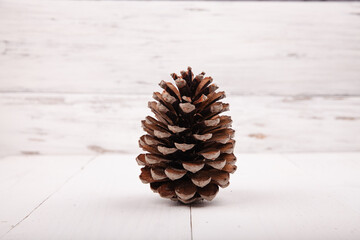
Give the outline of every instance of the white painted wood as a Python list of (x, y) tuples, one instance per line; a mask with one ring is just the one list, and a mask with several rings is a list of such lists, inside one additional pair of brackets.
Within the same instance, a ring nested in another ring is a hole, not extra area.
[[(360, 214), (360, 191), (359, 187), (360, 178), (359, 174), (360, 164), (360, 153), (351, 153), (333, 154), (329, 153), (315, 154), (302, 153), (300, 154), (283, 154), (287, 158), (303, 171), (317, 181), (318, 181), (329, 189), (328, 195), (337, 200), (347, 207)], [(326, 174), (318, 174), (322, 172)]]
[[(159, 197), (150, 190), (149, 185), (142, 184), (138, 177), (140, 170), (136, 163), (134, 155), (102, 155), (87, 165), (85, 169), (75, 176), (57, 192), (53, 195), (24, 221), (7, 234), (3, 239), (57, 239), (61, 240), (70, 239), (191, 239), (190, 224), (190, 208), (186, 206)], [(41, 184), (35, 187), (40, 188)]]
[(134, 153), (138, 151), (137, 144), (138, 137), (142, 134), (139, 122), (150, 111), (145, 107), (153, 92), (160, 89), (157, 85), (161, 79), (169, 80), (171, 72), (193, 66), (195, 72), (205, 71), (212, 75), (219, 86), (228, 93), (238, 140), (237, 150), (243, 152), (297, 152), (360, 151), (359, 132), (360, 110), (359, 106), (360, 82), (360, 27), (359, 2), (286, 2), (159, 2), (2, 0), (0, 11), (0, 156), (19, 154), (92, 154), (96, 152)]
[[(89, 154), (106, 152), (135, 154), (139, 152), (138, 139), (143, 133), (140, 122), (147, 115), (153, 115), (147, 107), (147, 103), (151, 98), (151, 94), (138, 96), (130, 95), (109, 96), (104, 94), (92, 95), (73, 94), (69, 95), (55, 94), (27, 94), (1, 94), (0, 99), (0, 155), (17, 154)], [(360, 131), (360, 98), (354, 97), (341, 98), (331, 97), (317, 97), (307, 98), (264, 96), (237, 96), (231, 95), (223, 101), (229, 102), (231, 111), (227, 113), (232, 116), (237, 141), (236, 150), (240, 152), (295, 152), (360, 151), (360, 135), (355, 133)]]
[(232, 177), (230, 186), (226, 189), (221, 190), (212, 204), (199, 204), (192, 207), (193, 239), (305, 239), (360, 239), (360, 214), (359, 210), (360, 194), (358, 187), (360, 183), (359, 173), (360, 169), (360, 153), (354, 153), (349, 154), (337, 153), (333, 154), (304, 154), (300, 155), (294, 154), (282, 156), (281, 155), (259, 154), (255, 155), (245, 154), (239, 155), (238, 166), (238, 172)]
[[(0, 239), (184, 239), (191, 239), (189, 207), (160, 198), (138, 179), (139, 169), (132, 155), (125, 154), (117, 155), (103, 155), (90, 162), (90, 156), (24, 156), (10, 157), (0, 160), (0, 228), (2, 235), (9, 230), (11, 225), (17, 225)], [(227, 189), (221, 189), (217, 197), (211, 202), (196, 204), (191, 207), (193, 239), (293, 239), (358, 239), (360, 235), (360, 192), (357, 186), (360, 184), (358, 173), (360, 169), (360, 153), (304, 153), (302, 154), (238, 154), (238, 171), (231, 176), (231, 184)]]
[(33, 211), (41, 205), (44, 201), (55, 193), (60, 189), (86, 165), (95, 156), (13, 156), (0, 159), (0, 238), (29, 215)]
[(219, 85), (232, 94), (274, 94), (278, 95), (313, 94), (321, 95), (338, 94), (360, 95), (360, 38), (359, 3), (355, 2), (310, 3), (298, 2), (139, 2), (113, 1), (38, 1), (1, 0), (0, 13), (0, 91), (5, 92), (10, 91), (119, 93), (146, 94), (154, 89), (154, 85), (161, 79), (168, 79), (170, 73), (181, 70), (191, 64), (196, 72), (205, 71), (212, 75)]

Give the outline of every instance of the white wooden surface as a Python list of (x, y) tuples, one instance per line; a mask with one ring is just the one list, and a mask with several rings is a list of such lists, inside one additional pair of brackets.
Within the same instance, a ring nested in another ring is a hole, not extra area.
[[(233, 187), (224, 192), (220, 200), (209, 206), (192, 206), (193, 230), (194, 239), (267, 239), (271, 240), (288, 239), (360, 239), (360, 191), (359, 187), (360, 153), (340, 154), (301, 154), (269, 155), (265, 154), (253, 155), (240, 155), (239, 170), (232, 180)], [(208, 231), (208, 229), (217, 229), (217, 231)]]
[(84, 156), (61, 156), (41, 157), (33, 156), (29, 157), (19, 156), (6, 157), (0, 160), (0, 236), (5, 234), (24, 220), (30, 215), (48, 199), (65, 185), (69, 181), (79, 173), (94, 157)]
[[(20, 96), (16, 94), (3, 94), (0, 103), (1, 107), (0, 130), (1, 155), (20, 153), (27, 155), (32, 154), (72, 154), (112, 152), (119, 153), (131, 153), (135, 154), (139, 152), (138, 139), (143, 133), (140, 122), (147, 114), (152, 114), (147, 107), (147, 101), (151, 100), (151, 96), (116, 96), (100, 95), (94, 96), (47, 94), (24, 94)], [(231, 96), (227, 99), (231, 105), (231, 114), (234, 122), (233, 126), (236, 131), (236, 149), (240, 152), (260, 152), (273, 151), (277, 152), (300, 151), (316, 152), (321, 151), (347, 151), (360, 150), (360, 134), (354, 134), (360, 132), (360, 98), (355, 97), (343, 99), (315, 97), (310, 100), (298, 100), (288, 97), (255, 97)], [(355, 118), (346, 119), (347, 115)]]
[(238, 170), (231, 178), (231, 185), (225, 189), (221, 189), (217, 197), (212, 201), (188, 206), (179, 204), (160, 198), (138, 180), (139, 169), (134, 160), (135, 155), (115, 154), (92, 156), (19, 156), (0, 159), (0, 239), (37, 239), (196, 239), (353, 239), (360, 239), (360, 193), (359, 189), (360, 153), (313, 153), (308, 154), (238, 154)]
[(179, 71), (190, 65), (197, 71), (205, 71), (212, 75), (221, 87), (229, 90), (230, 94), (263, 94), (286, 95), (309, 94), (325, 95), (334, 94), (359, 95), (360, 32), (359, 9), (360, 3), (354, 2), (309, 3), (297, 2), (149, 2), (104, 1), (3, 0), (0, 7), (1, 65), (0, 78), (2, 82), (1, 91), (24, 92), (109, 93), (127, 93), (148, 95), (156, 83), (174, 71)]
[(350, 2), (153, 2), (2, 0), (0, 8), (0, 156), (23, 154), (94, 154), (103, 152), (128, 153), (138, 153), (137, 140), (141, 133), (140, 121), (149, 111), (146, 106), (161, 79), (170, 79), (169, 73), (183, 69), (190, 65), (198, 72), (205, 71), (212, 75), (219, 86), (228, 93), (238, 141), (237, 150), (243, 152), (301, 152), (356, 151), (360, 150), (360, 119), (360, 2)]

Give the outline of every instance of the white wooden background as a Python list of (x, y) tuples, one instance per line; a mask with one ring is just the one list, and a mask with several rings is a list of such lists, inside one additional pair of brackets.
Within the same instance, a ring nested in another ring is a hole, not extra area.
[(0, 156), (19, 154), (88, 154), (95, 152), (138, 153), (137, 139), (141, 135), (140, 120), (150, 113), (146, 106), (154, 91), (158, 91), (160, 79), (170, 80), (169, 74), (184, 69), (189, 65), (197, 72), (205, 71), (213, 77), (220, 88), (228, 93), (238, 141), (237, 150), (243, 152), (303, 152), (360, 151), (360, 67), (360, 2), (131, 2), (109, 1), (19, 1), (1, 0), (0, 7)]
[[(355, 2), (163, 2), (0, 0), (0, 239), (42, 240), (57, 239), (233, 239), (300, 239), (360, 239), (360, 4)], [(140, 151), (136, 143), (141, 134), (140, 121), (150, 112), (146, 107), (160, 80), (170, 80), (169, 74), (184, 69), (189, 65), (197, 72), (205, 71), (210, 74), (221, 89), (227, 92), (236, 131), (238, 170), (231, 178), (230, 187), (221, 190), (213, 202), (186, 206), (159, 198), (138, 180), (139, 168), (133, 159)]]

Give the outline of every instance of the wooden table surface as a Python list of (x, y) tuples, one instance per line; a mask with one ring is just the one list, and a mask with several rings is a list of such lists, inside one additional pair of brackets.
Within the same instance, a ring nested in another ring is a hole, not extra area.
[(230, 187), (220, 190), (216, 198), (211, 202), (204, 202), (190, 206), (184, 205), (161, 198), (138, 180), (139, 170), (133, 155), (108, 154), (95, 156), (13, 156), (0, 159), (0, 239), (37, 239), (189, 239), (353, 239), (360, 239), (360, 153), (330, 153), (304, 154), (238, 154), (238, 171), (231, 176)]

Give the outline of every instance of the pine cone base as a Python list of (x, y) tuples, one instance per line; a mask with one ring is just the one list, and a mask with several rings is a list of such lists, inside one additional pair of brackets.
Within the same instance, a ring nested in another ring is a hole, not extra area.
[(201, 200), (211, 201), (219, 191), (219, 186), (225, 189), (229, 184), (229, 174), (236, 171), (236, 158), (233, 152), (235, 143), (234, 136), (234, 131), (231, 127), (231, 116), (219, 115), (229, 109), (229, 104), (218, 101), (225, 98), (225, 93), (215, 91), (219, 88), (213, 83), (211, 77), (204, 77), (204, 72), (194, 77), (190, 66), (187, 71), (181, 71), (181, 75), (171, 74), (176, 86), (169, 82), (161, 81), (159, 85), (163, 89), (162, 93), (154, 92), (153, 97), (156, 101), (149, 102), (148, 106), (156, 117), (147, 116), (142, 122), (142, 126), (146, 134), (140, 137), (139, 145), (146, 153), (138, 155), (136, 161), (141, 167), (140, 180), (146, 184), (150, 184), (151, 189), (162, 197), (181, 202), (186, 204)]

